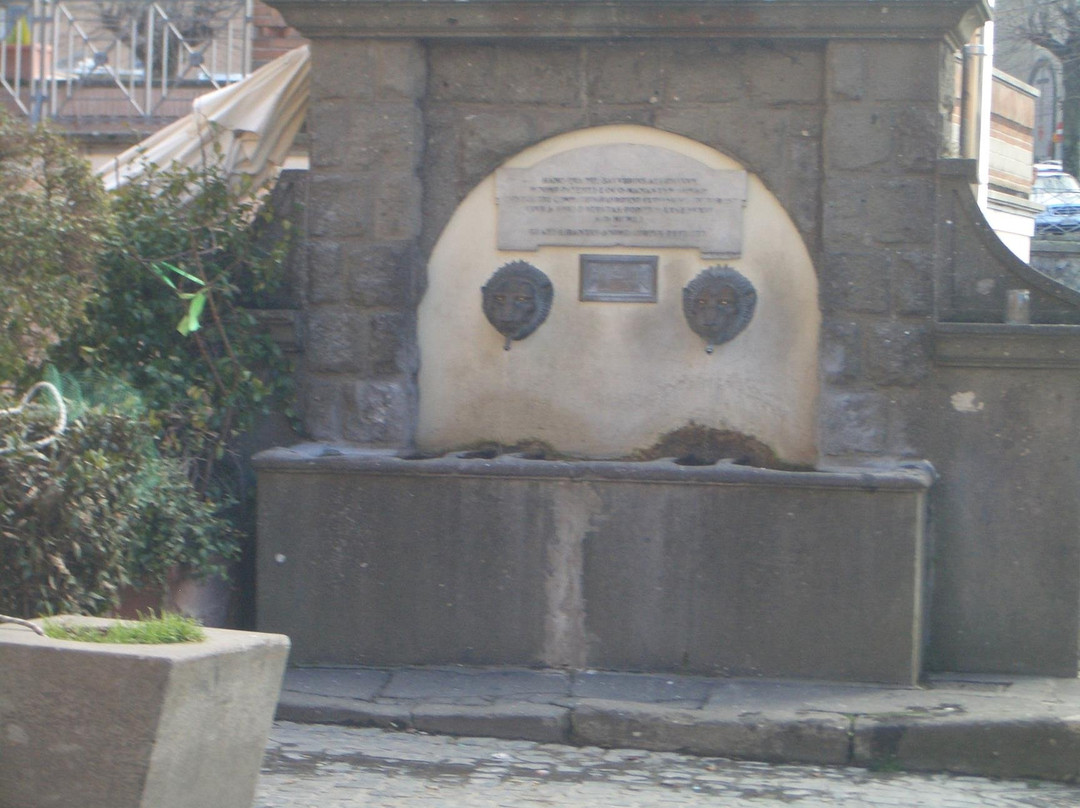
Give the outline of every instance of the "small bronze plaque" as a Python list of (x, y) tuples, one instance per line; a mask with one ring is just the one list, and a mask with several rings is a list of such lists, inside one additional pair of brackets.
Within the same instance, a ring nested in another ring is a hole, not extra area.
[(658, 256), (610, 255), (597, 255), (582, 254), (580, 258), (580, 300), (599, 302), (657, 302), (657, 278)]

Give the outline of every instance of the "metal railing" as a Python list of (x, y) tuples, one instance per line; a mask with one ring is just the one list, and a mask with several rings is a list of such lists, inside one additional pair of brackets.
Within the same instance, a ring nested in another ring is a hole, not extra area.
[(0, 98), (10, 110), (36, 121), (44, 119), (167, 118), (186, 114), (193, 96), (237, 81), (250, 73), (252, 54), (252, 0), (23, 0), (17, 3), (0, 0), (0, 37), (4, 42), (0, 58)]

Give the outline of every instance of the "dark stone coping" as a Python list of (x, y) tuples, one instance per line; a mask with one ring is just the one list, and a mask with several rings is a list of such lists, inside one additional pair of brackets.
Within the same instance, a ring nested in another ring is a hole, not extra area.
[(1039, 234), (1031, 239), (1031, 253), (1063, 253), (1074, 255), (1080, 253), (1080, 233), (1069, 233), (1059, 235)]
[(465, 38), (477, 39), (519, 37), (571, 39), (622, 37), (704, 37), (881, 38), (948, 39), (958, 48), (991, 16), (986, 0), (704, 0), (470, 0), (271, 0), (270, 4), (306, 37)]
[(1080, 325), (1039, 324), (949, 323), (937, 323), (934, 328), (934, 362), (944, 366), (1022, 368), (1035, 369), (1080, 367)]
[(335, 444), (309, 443), (286, 448), (276, 448), (259, 453), (252, 460), (258, 472), (308, 473), (395, 476), (445, 476), (602, 481), (682, 483), (807, 488), (914, 491), (929, 489), (937, 476), (929, 461), (914, 461), (885, 468), (857, 468), (793, 471), (758, 468), (722, 461), (706, 466), (679, 465), (671, 458), (651, 461), (531, 459), (515, 454), (505, 454), (490, 458), (465, 457), (469, 452), (459, 452), (431, 458), (409, 459), (387, 450), (373, 450)]

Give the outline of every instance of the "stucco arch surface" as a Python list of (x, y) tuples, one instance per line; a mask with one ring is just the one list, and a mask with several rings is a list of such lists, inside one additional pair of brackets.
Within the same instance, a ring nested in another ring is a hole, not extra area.
[[(542, 247), (534, 251), (497, 250), (496, 185), (494, 173), (473, 189), (457, 208), (432, 251), (428, 269), (428, 285), (418, 313), (420, 407), (416, 445), (423, 450), (444, 450), (490, 441), (508, 444), (538, 439), (567, 454), (585, 457), (621, 457), (652, 445), (665, 433), (690, 424), (737, 431), (761, 440), (790, 462), (813, 463), (816, 459), (817, 342), (820, 323), (816, 276), (807, 250), (787, 213), (756, 176), (749, 175), (741, 256), (725, 259), (708, 258), (691, 248)], [(711, 353), (686, 323), (682, 310), (682, 288), (702, 270), (715, 265), (730, 266), (752, 281), (757, 293), (756, 313), (744, 331)], [(554, 300), (548, 319), (535, 333), (504, 350), (504, 338), (486, 321), (481, 308), (481, 288), (498, 268), (514, 260), (526, 261), (544, 271), (554, 284)], [(735, 160), (687, 138), (639, 126), (607, 126), (560, 135), (523, 151), (503, 164), (508, 167), (527, 167), (571, 149), (614, 143), (632, 143), (673, 151), (716, 169), (743, 169)], [(583, 302), (578, 299), (580, 254), (658, 255), (657, 302)]]

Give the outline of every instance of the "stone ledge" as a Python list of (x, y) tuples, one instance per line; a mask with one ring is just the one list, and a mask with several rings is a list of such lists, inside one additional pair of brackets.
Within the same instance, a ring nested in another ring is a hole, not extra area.
[(890, 38), (948, 39), (958, 48), (991, 16), (986, 3), (963, 0), (897, 0), (888, 3), (857, 0), (670, 0), (666, 2), (613, 2), (609, 0), (475, 0), (471, 2), (412, 0), (281, 0), (272, 3), (305, 37), (349, 37), (499, 38), (518, 37), (570, 39), (673, 36), (694, 37)]
[(720, 461), (710, 465), (680, 465), (672, 459), (649, 461), (534, 459), (511, 453), (489, 458), (469, 452), (453, 452), (437, 457), (403, 457), (391, 450), (371, 450), (345, 444), (309, 443), (263, 451), (252, 461), (259, 472), (292, 473), (369, 474), (395, 476), (452, 476), (536, 479), (562, 478), (578, 480), (715, 484), (731, 484), (778, 487), (915, 491), (930, 488), (936, 476), (930, 464), (923, 462), (905, 463), (893, 468), (858, 467), (825, 469), (812, 471), (787, 471), (761, 468)]
[(1039, 325), (956, 323), (940, 323), (935, 326), (933, 337), (934, 363), (940, 366), (971, 367), (1025, 368), (1035, 369), (1080, 367), (1080, 325)]

